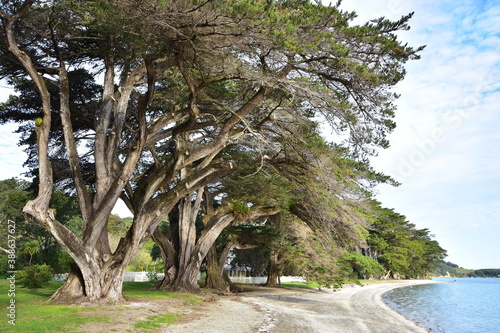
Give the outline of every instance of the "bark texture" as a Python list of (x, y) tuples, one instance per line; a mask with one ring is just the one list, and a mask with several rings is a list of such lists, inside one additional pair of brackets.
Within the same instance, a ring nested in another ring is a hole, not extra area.
[(224, 294), (229, 294), (231, 290), (231, 286), (228, 282), (224, 277), (224, 266), (221, 267), (219, 257), (215, 246), (212, 246), (207, 255), (206, 262), (206, 279), (204, 283), (205, 288), (215, 289)]
[(271, 251), (270, 256), (269, 266), (268, 273), (268, 279), (266, 285), (266, 286), (271, 287), (276, 287), (278, 283), (278, 281), (280, 274), (278, 259), (278, 255), (275, 251)]

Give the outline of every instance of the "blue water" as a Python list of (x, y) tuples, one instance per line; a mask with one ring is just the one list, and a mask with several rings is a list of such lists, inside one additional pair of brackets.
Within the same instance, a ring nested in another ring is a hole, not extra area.
[(448, 282), (444, 283), (413, 286), (400, 288), (387, 292), (384, 296), (384, 300), (393, 308), (409, 318), (434, 332), (457, 333), (500, 333), (500, 278), (436, 278), (433, 280)]

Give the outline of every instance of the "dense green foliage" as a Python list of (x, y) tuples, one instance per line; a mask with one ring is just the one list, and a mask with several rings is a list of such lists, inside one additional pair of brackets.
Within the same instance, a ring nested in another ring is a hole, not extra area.
[(348, 276), (353, 279), (369, 277), (379, 277), (385, 273), (385, 270), (383, 266), (371, 257), (362, 255), (361, 253), (355, 252), (347, 252), (340, 257), (339, 261), (344, 265), (344, 269)]
[[(16, 269), (21, 269), (32, 264), (47, 264), (53, 268), (56, 273), (64, 273), (69, 271), (69, 265), (71, 260), (55, 241), (53, 237), (30, 216), (21, 212), (27, 201), (34, 197), (32, 190), (32, 184), (26, 181), (12, 178), (0, 181), (0, 226), (0, 235), (8, 235), (8, 220), (15, 222), (16, 254), (17, 254), (16, 265)], [(76, 200), (59, 189), (55, 188), (53, 196), (50, 205), (52, 210), (64, 225), (76, 232), (81, 228), (81, 216)], [(2, 260), (0, 266), (0, 275), (3, 275), (6, 271), (11, 270), (6, 267), (6, 260)], [(7, 243), (7, 236), (0, 246), (6, 247)], [(5, 254), (0, 253), (1, 258), (6, 258)]]
[(23, 286), (33, 289), (34, 288), (41, 288), (47, 286), (49, 282), (53, 280), (53, 276), (54, 274), (52, 268), (49, 266), (44, 264), (42, 265), (35, 265), (27, 267), (24, 270), (18, 271), (18, 275), (19, 280)]
[(494, 278), (500, 277), (500, 269), (480, 269), (478, 270), (474, 270), (473, 274), (469, 275), (471, 277), (496, 277)]
[(406, 217), (391, 210), (380, 207), (380, 203), (374, 202), (372, 204), (375, 210), (374, 218), (368, 239), (368, 243), (373, 249), (373, 255), (393, 276), (422, 277), (428, 276), (429, 272), (439, 263), (445, 258), (446, 251), (439, 246), (438, 242), (432, 239), (428, 229), (416, 229), (415, 225), (407, 221)]

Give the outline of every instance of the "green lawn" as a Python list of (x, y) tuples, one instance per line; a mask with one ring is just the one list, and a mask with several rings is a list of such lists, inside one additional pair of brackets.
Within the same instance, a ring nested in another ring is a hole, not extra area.
[[(90, 307), (56, 305), (48, 304), (47, 301), (63, 282), (51, 282), (48, 287), (40, 289), (28, 289), (17, 286), (13, 297), (9, 297), (9, 286), (6, 279), (1, 279), (0, 284), (0, 332), (21, 332), (25, 333), (62, 332), (68, 333), (83, 332), (79, 327), (89, 323), (110, 323), (114, 319), (109, 316), (109, 312), (96, 311), (96, 308)], [(201, 297), (196, 295), (150, 291), (146, 290), (153, 286), (149, 283), (128, 282), (124, 284), (124, 295), (133, 298), (172, 299), (181, 301), (187, 305), (195, 305), (201, 302)], [(145, 320), (136, 320), (134, 324), (135, 329), (126, 331), (135, 332), (149, 332), (173, 323), (179, 316), (172, 313), (165, 313), (149, 317)], [(12, 319), (8, 315), (11, 310), (7, 308), (10, 304), (11, 299), (15, 300), (15, 326), (8, 322)], [(123, 308), (118, 307), (111, 310), (117, 312)], [(118, 312), (114, 317), (120, 317)]]
[[(71, 332), (88, 320), (99, 320), (102, 318), (87, 318), (81, 313), (83, 308), (57, 305), (50, 305), (46, 302), (50, 297), (61, 284), (60, 282), (51, 282), (47, 288), (39, 289), (27, 289), (17, 286), (15, 292), (15, 296), (9, 297), (8, 293), (9, 287), (6, 280), (1, 280), (0, 285), (0, 332), (53, 332), (62, 331)], [(8, 307), (10, 303), (11, 299), (15, 300), (15, 326), (8, 322), (12, 319), (8, 317), (9, 311)]]

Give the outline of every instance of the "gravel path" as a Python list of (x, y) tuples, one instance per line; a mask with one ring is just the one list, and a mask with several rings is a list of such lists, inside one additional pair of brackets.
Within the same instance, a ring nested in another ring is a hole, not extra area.
[(175, 333), (306, 333), (391, 333), (428, 332), (427, 330), (407, 319), (387, 306), (382, 300), (382, 294), (389, 290), (399, 287), (434, 282), (429, 280), (423, 281), (398, 281), (371, 283), (364, 286), (349, 285), (336, 292), (329, 290), (317, 291), (292, 289), (259, 287), (250, 292), (243, 293), (238, 296), (223, 297), (220, 301), (214, 304), (207, 304), (200, 312), (196, 313), (195, 319), (187, 323), (169, 326), (164, 332)]

